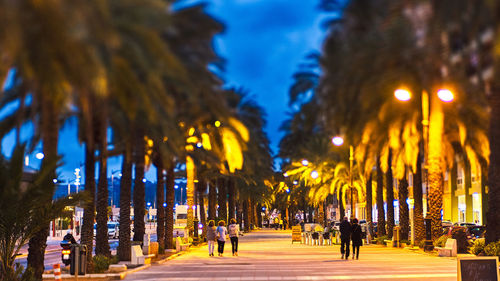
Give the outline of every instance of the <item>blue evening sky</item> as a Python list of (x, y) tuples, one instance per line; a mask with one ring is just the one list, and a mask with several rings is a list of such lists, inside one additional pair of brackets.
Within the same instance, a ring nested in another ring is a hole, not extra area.
[[(319, 51), (324, 37), (324, 32), (321, 28), (321, 24), (325, 19), (326, 15), (317, 9), (319, 0), (208, 0), (207, 11), (227, 26), (224, 33), (217, 36), (215, 42), (217, 52), (227, 61), (226, 68), (223, 78), (227, 86), (242, 87), (250, 92), (261, 106), (265, 108), (268, 122), (266, 130), (271, 140), (272, 149), (275, 154), (278, 150), (277, 146), (282, 135), (279, 131), (280, 124), (287, 118), (288, 106), (288, 90), (293, 81), (292, 74), (299, 69), (299, 65), (305, 61), (305, 56), (314, 51)], [(76, 138), (76, 121), (72, 120), (61, 130), (60, 152), (64, 155), (63, 160), (64, 164), (60, 172), (60, 178), (67, 180), (74, 180), (73, 170), (83, 164), (83, 151)], [(109, 172), (120, 169), (121, 158), (114, 158), (109, 161)], [(3, 151), (8, 154), (12, 146), (12, 133), (10, 140), (3, 140)], [(153, 166), (148, 172), (146, 176), (148, 180), (155, 181), (155, 170)], [(31, 163), (36, 165), (37, 158), (31, 157)], [(198, 2), (189, 0), (184, 2)]]

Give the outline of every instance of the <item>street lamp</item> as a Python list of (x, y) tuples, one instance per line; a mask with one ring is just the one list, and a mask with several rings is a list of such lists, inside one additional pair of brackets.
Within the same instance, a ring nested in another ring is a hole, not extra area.
[[(355, 217), (354, 214), (354, 205), (353, 186), (353, 163), (354, 159), (353, 154), (353, 150), (354, 150), (352, 145), (349, 145), (349, 185), (350, 189), (351, 205), (351, 219)], [(341, 146), (344, 142), (343, 138), (338, 136), (332, 138), (332, 143), (336, 146)]]
[[(448, 103), (454, 101), (454, 95), (452, 91), (448, 89), (443, 88), (436, 91), (438, 98), (431, 96), (425, 91), (422, 92), (422, 114), (423, 118), (422, 122), (423, 128), (424, 150), (424, 166), (427, 170), (426, 177), (427, 214), (426, 223), (426, 243), (428, 244), (432, 237), (432, 230), (430, 226), (432, 220), (437, 225), (441, 220), (441, 214), (429, 213), (429, 206), (436, 205), (442, 209), (442, 198), (430, 195), (429, 192), (437, 189), (441, 189), (443, 184), (441, 165), (442, 159), (442, 137), (444, 129), (444, 115), (442, 106), (442, 102)], [(401, 93), (401, 88), (394, 92), (396, 98), (403, 101), (397, 93)], [(428, 187), (432, 184), (431, 188)]]

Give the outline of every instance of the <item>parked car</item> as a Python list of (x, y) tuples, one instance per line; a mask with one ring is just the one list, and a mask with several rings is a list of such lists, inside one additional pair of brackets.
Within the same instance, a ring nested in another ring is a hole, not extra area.
[(486, 229), (486, 226), (476, 225), (475, 226), (471, 226), (467, 227), (468, 229), (468, 238), (474, 240), (478, 238), (484, 238), (485, 233)]

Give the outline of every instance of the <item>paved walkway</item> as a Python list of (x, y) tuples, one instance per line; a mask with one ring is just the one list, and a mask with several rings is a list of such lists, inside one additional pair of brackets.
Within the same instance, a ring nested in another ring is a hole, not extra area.
[(359, 260), (340, 260), (339, 246), (309, 246), (295, 243), (291, 245), (291, 233), (283, 231), (264, 230), (248, 234), (240, 238), (239, 257), (233, 257), (231, 253), (231, 244), (226, 243), (224, 257), (209, 257), (207, 246), (195, 249), (163, 264), (153, 266), (145, 270), (127, 276), (126, 280), (184, 280), (188, 281), (201, 280), (378, 280), (437, 280), (444, 281), (457, 279), (457, 261), (453, 258), (441, 258), (399, 249), (392, 249), (374, 245), (362, 246)]

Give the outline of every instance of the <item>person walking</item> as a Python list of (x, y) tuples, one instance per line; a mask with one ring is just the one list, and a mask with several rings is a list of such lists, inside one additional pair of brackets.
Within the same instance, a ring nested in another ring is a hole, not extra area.
[(221, 258), (222, 257), (224, 250), (225, 241), (226, 241), (227, 230), (225, 226), (225, 222), (226, 221), (223, 220), (219, 221), (218, 226), (216, 230), (217, 236), (218, 250), (218, 254)]
[(214, 220), (210, 220), (208, 224), (207, 233), (207, 240), (208, 244), (209, 256), (214, 256), (214, 249), (216, 238), (216, 229)]
[(347, 217), (344, 217), (343, 221), (341, 222), (339, 226), (341, 242), (341, 251), (342, 257), (341, 255), (342, 260), (345, 256), (346, 261), (348, 259), (350, 252), (350, 247), (351, 229), (351, 225), (349, 222)]
[(232, 251), (233, 256), (238, 256), (238, 242), (239, 230), (239, 226), (234, 218), (232, 218), (230, 222), (231, 223), (228, 227), (228, 231), (230, 240), (231, 241)]
[(356, 256), (356, 259), (359, 259), (359, 250), (361, 245), (362, 247), (362, 231), (361, 227), (358, 223), (358, 221), (355, 217), (352, 221), (352, 223), (351, 236), (353, 253), (352, 258), (353, 260)]

